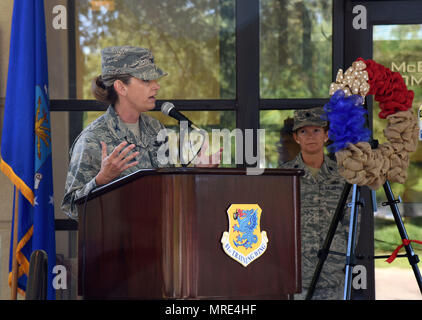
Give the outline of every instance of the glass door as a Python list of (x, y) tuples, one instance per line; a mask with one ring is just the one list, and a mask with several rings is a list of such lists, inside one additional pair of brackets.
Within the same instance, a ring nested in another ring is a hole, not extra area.
[[(377, 25), (373, 27), (373, 59), (394, 72), (400, 72), (406, 84), (408, 90), (413, 90), (415, 94), (413, 102), (413, 112), (417, 114), (422, 107), (422, 24), (406, 24), (404, 25)], [(398, 205), (405, 224), (409, 239), (422, 239), (422, 141), (420, 140), (416, 151), (410, 155), (410, 164), (408, 170), (408, 177), (404, 184), (395, 183), (391, 184), (394, 195), (403, 201)], [(420, 296), (411, 268), (406, 258), (398, 259), (391, 265), (386, 264), (383, 260), (377, 261), (375, 265), (375, 277), (380, 280), (377, 284), (379, 298), (406, 298), (411, 299)], [(376, 191), (377, 207), (375, 214), (375, 248), (376, 254), (389, 254), (401, 243), (401, 239), (388, 206), (382, 206), (383, 202), (387, 201), (383, 188)], [(388, 142), (383, 133), (387, 120), (380, 119), (377, 114), (380, 112), (379, 103), (374, 101), (372, 114), (373, 122), (373, 137), (381, 143)], [(392, 272), (393, 268), (396, 275), (407, 280), (408, 284), (404, 280), (400, 285), (401, 294), (388, 293), (382, 279), (387, 274)], [(414, 250), (420, 257), (422, 252), (421, 248), (415, 245)]]
[[(394, 72), (400, 72), (407, 86), (408, 90), (413, 90), (415, 94), (413, 102), (413, 110), (416, 114), (422, 106), (422, 24), (415, 25), (378, 25), (373, 27), (373, 59), (377, 62), (389, 68)], [(422, 141), (420, 141), (416, 152), (412, 153), (410, 157), (410, 165), (408, 171), (408, 178), (404, 184), (400, 184), (396, 183), (392, 184), (394, 194), (401, 197), (402, 201), (401, 210), (402, 215), (406, 217), (422, 217)], [(378, 139), (380, 144), (387, 141), (383, 135), (383, 131), (386, 121), (379, 118), (378, 114), (380, 110), (378, 102), (374, 102), (372, 115), (373, 119), (373, 133), (374, 139)], [(386, 201), (384, 193), (380, 189), (377, 193), (377, 203)], [(378, 208), (377, 212), (384, 216), (388, 215), (383, 208)]]
[[(417, 113), (422, 104), (422, 1), (356, 1), (346, 0), (344, 4), (345, 23), (344, 28), (344, 65), (346, 69), (359, 57), (366, 59), (372, 59), (395, 72), (400, 72), (407, 85), (408, 90), (413, 90), (415, 94), (413, 102), (413, 113)], [(417, 151), (411, 154), (407, 180), (404, 184), (392, 183), (393, 192), (396, 198), (400, 197), (402, 201), (399, 207), (408, 235), (410, 239), (422, 239), (422, 142), (419, 142)], [(407, 258), (396, 259), (392, 264), (385, 263), (385, 259), (376, 259), (374, 265), (375, 299), (422, 299), (416, 280)], [(399, 232), (390, 212), (390, 208), (381, 205), (387, 199), (382, 187), (375, 194), (376, 204), (373, 216), (371, 208), (365, 208), (362, 217), (361, 230), (367, 231), (372, 228), (373, 239), (367, 234), (362, 244), (362, 251), (370, 252), (372, 242), (374, 255), (390, 255), (401, 242)], [(367, 99), (369, 127), (373, 133), (373, 138), (378, 140), (380, 144), (387, 141), (383, 133), (388, 121), (378, 118), (379, 107), (371, 95)], [(413, 249), (421, 257), (422, 249), (420, 245), (414, 244)]]

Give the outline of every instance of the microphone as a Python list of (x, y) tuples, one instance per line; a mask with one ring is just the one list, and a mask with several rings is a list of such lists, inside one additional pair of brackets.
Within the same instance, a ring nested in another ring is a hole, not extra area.
[[(164, 102), (161, 107), (162, 113), (175, 119), (179, 121), (179, 122), (184, 121), (188, 123), (188, 126), (197, 131), (202, 137), (202, 142), (200, 148), (196, 151), (192, 150), (191, 140), (188, 137), (188, 145), (189, 143), (188, 151), (187, 160), (184, 159), (184, 142), (183, 144), (184, 136), (181, 131), (180, 136), (180, 141), (179, 152), (182, 166), (185, 167), (189, 165), (196, 157), (200, 152), (205, 141), (205, 136), (206, 132), (193, 124), (190, 120), (177, 110), (173, 104), (169, 102)], [(189, 148), (193, 156), (189, 162)]]
[(169, 102), (166, 102), (162, 104), (161, 109), (162, 113), (175, 119), (179, 121), (185, 121), (188, 123), (188, 127), (189, 126), (196, 130), (201, 130), (196, 126), (187, 118), (175, 108), (174, 104), (173, 104)]

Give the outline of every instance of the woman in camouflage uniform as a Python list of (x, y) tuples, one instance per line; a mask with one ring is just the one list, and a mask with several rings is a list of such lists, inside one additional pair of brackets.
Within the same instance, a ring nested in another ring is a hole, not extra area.
[[(300, 153), (292, 160), (283, 164), (283, 168), (303, 169), (305, 173), (301, 180), (301, 221), (302, 277), (302, 294), (295, 295), (295, 299), (304, 299), (311, 282), (318, 260), (317, 254), (322, 247), (341, 194), (343, 190), (345, 182), (338, 172), (336, 163), (324, 154), (324, 145), (328, 141), (327, 122), (321, 119), (323, 112), (322, 107), (304, 110), (296, 110), (294, 116), (293, 137), (300, 147)], [(345, 257), (329, 254), (322, 271), (312, 299), (342, 299), (344, 276)], [(337, 228), (336, 234), (331, 245), (330, 251), (346, 253), (348, 222), (345, 216)]]
[(156, 80), (167, 74), (154, 64), (153, 56), (148, 49), (126, 46), (121, 47), (111, 47), (103, 49), (101, 53), (102, 61), (102, 74), (93, 81), (92, 91), (97, 100), (110, 104), (106, 113), (97, 119), (81, 132), (75, 141), (70, 151), (71, 156), (62, 205), (62, 209), (69, 217), (77, 219), (77, 211), (73, 200), (88, 194), (94, 187), (108, 183), (117, 178), (131, 173), (143, 168), (151, 168), (160, 167), (157, 158), (157, 152), (160, 145), (157, 140), (158, 132), (165, 127), (157, 120), (143, 113), (154, 109), (157, 94), (160, 87)]

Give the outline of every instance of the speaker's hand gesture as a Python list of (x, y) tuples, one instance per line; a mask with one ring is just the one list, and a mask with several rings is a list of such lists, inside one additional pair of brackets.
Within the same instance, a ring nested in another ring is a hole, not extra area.
[(117, 146), (110, 155), (107, 155), (107, 147), (105, 143), (101, 141), (102, 151), (102, 157), (101, 168), (99, 172), (96, 177), (96, 184), (101, 185), (106, 184), (110, 182), (120, 175), (125, 170), (138, 164), (138, 160), (130, 163), (129, 162), (133, 159), (140, 153), (138, 152), (129, 154), (136, 145), (132, 144), (126, 147), (127, 143), (128, 142), (124, 141)]

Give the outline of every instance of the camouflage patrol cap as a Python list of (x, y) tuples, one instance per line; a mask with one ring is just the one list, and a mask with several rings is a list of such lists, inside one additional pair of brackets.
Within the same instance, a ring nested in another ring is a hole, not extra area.
[(129, 46), (120, 46), (116, 47), (109, 47), (105, 48), (101, 51), (102, 69), (102, 75), (103, 81), (106, 86), (111, 86), (114, 82), (113, 77), (117, 75), (128, 74), (134, 77), (144, 80), (155, 80), (167, 74), (154, 64), (154, 58), (150, 50), (144, 48)]
[(315, 108), (310, 109), (296, 110), (294, 113), (294, 125), (292, 131), (296, 131), (296, 130), (305, 126), (317, 126), (324, 127), (328, 125), (327, 121), (323, 118), (321, 118), (325, 113), (322, 107), (317, 107)]

